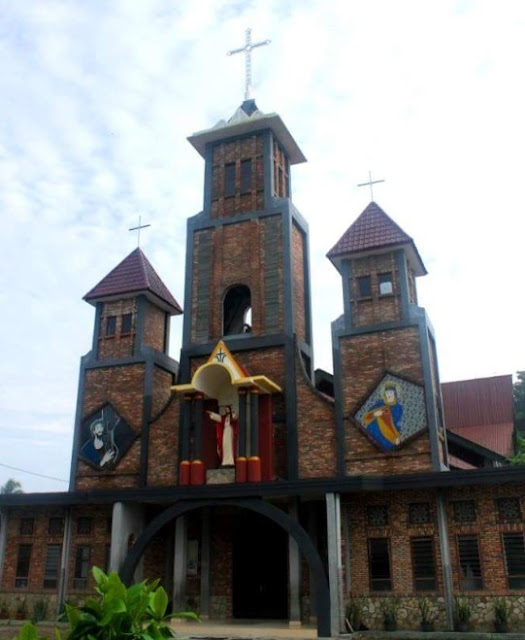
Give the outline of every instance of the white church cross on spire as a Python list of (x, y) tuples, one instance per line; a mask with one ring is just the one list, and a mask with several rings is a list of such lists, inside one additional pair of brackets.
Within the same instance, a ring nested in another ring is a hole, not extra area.
[(226, 55), (230, 56), (239, 53), (245, 53), (245, 100), (249, 100), (251, 97), (252, 82), (251, 63), (251, 53), (253, 49), (269, 44), (272, 41), (268, 39), (257, 43), (252, 43), (251, 38), (251, 30), (249, 27), (246, 31), (246, 44), (242, 47), (228, 51)]
[(138, 242), (137, 246), (140, 247), (140, 237), (141, 229), (147, 228), (151, 226), (150, 224), (141, 225), (141, 217), (139, 214), (139, 221), (138, 226), (129, 229), (129, 231), (138, 231), (138, 235), (137, 242)]
[(367, 182), (361, 183), (357, 185), (359, 187), (368, 185), (370, 188), (370, 196), (372, 202), (373, 200), (373, 184), (381, 183), (386, 181), (384, 179), (378, 180), (373, 181), (372, 178), (371, 171), (369, 171), (369, 179)]

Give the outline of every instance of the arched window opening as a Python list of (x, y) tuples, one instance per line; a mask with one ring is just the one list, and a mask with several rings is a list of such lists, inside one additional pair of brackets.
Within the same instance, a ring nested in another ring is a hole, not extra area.
[(223, 308), (223, 335), (227, 335), (245, 333), (251, 332), (251, 293), (249, 288), (244, 285), (236, 285), (228, 290), (224, 299)]

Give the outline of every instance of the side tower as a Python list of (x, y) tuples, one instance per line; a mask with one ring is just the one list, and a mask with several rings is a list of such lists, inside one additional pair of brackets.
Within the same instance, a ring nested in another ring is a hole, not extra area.
[(328, 256), (343, 278), (344, 315), (333, 323), (334, 370), (338, 441), (338, 469), (340, 475), (400, 473), (448, 469), (439, 379), (433, 330), (424, 309), (417, 305), (416, 278), (427, 273), (413, 240), (376, 203), (371, 202), (330, 251)]
[[(297, 449), (297, 401), (295, 387), (295, 354), (297, 346), (303, 362), (310, 375), (312, 357), (308, 257), (307, 225), (291, 202), (290, 166), (306, 160), (279, 115), (259, 112), (254, 100), (245, 100), (228, 121), (221, 121), (213, 128), (195, 134), (188, 139), (205, 160), (204, 210), (188, 221), (185, 305), (187, 310), (184, 323), (180, 382), (189, 383), (195, 371), (212, 353), (219, 340), (223, 340), (239, 365), (251, 374), (267, 376), (284, 392), (273, 403), (271, 428), (277, 440), (275, 468), (276, 475), (293, 478), (298, 474)], [(180, 458), (184, 463), (189, 455), (195, 460), (203, 453), (199, 450), (190, 451), (190, 439), (194, 443), (188, 427), (182, 437)], [(217, 397), (210, 393), (205, 393), (206, 398)], [(197, 450), (202, 445), (197, 437)]]
[(170, 316), (183, 313), (180, 307), (141, 250), (137, 248), (83, 297), (96, 308), (92, 350), (82, 358), (77, 406), (70, 485), (71, 490), (77, 489), (139, 487), (148, 484), (148, 457), (153, 438), (150, 433), (150, 424), (170, 398), (170, 390), (177, 372), (177, 363), (167, 356)]

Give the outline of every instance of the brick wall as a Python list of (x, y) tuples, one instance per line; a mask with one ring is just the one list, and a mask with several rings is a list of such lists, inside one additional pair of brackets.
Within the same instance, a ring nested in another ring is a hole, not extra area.
[[(100, 329), (98, 339), (98, 349), (97, 358), (102, 359), (129, 357), (133, 354), (135, 335), (136, 307), (136, 298), (130, 298), (103, 304), (102, 311)], [(122, 334), (122, 316), (129, 313), (133, 314), (132, 325), (132, 333)], [(114, 335), (107, 337), (107, 326), (108, 318), (112, 316), (116, 317), (116, 327)]]
[(332, 401), (317, 391), (312, 385), (305, 372), (299, 355), (296, 355), (296, 364), (297, 413), (299, 478), (324, 477), (336, 476), (336, 444), (334, 406)]
[[(134, 365), (107, 367), (85, 371), (85, 381), (84, 404), (83, 408), (82, 419), (90, 415), (109, 402), (134, 431), (139, 435), (142, 427), (143, 385), (145, 365), (141, 364)], [(115, 469), (102, 472), (94, 469), (84, 462), (79, 460), (76, 483), (76, 489), (127, 487), (137, 486), (138, 476), (140, 468), (140, 435), (132, 444)]]
[[(258, 134), (234, 141), (215, 145), (212, 157), (212, 197), (211, 214), (212, 218), (226, 218), (242, 212), (260, 210), (264, 208), (264, 165), (263, 156), (264, 144), (262, 135)], [(243, 160), (252, 160), (252, 174), (251, 189), (241, 193), (240, 172), (240, 165)], [(235, 195), (225, 197), (225, 165), (235, 163)]]
[(151, 423), (149, 434), (149, 460), (147, 482), (149, 486), (171, 486), (177, 484), (178, 472), (178, 456), (180, 413), (180, 399), (174, 398), (167, 409), (158, 419)]
[(431, 469), (430, 447), (428, 431), (411, 440), (407, 439), (401, 449), (386, 453), (378, 448), (351, 417), (364, 401), (387, 370), (410, 379), (419, 384), (423, 384), (423, 375), (419, 337), (417, 326), (356, 336), (343, 337), (340, 342), (342, 363), (341, 374), (343, 382), (343, 412), (345, 420), (345, 434), (346, 468), (348, 474), (369, 473), (404, 473)]
[(295, 333), (301, 339), (306, 340), (306, 321), (305, 298), (305, 288), (304, 273), (305, 265), (304, 236), (295, 224), (292, 225), (292, 260), (293, 282), (293, 303), (295, 326)]
[[(353, 318), (354, 326), (364, 326), (400, 320), (402, 315), (402, 310), (398, 272), (396, 266), (395, 254), (391, 252), (385, 254), (375, 255), (353, 260), (352, 265), (351, 299)], [(393, 294), (380, 295), (379, 290), (378, 273), (392, 273), (393, 281)], [(371, 296), (367, 298), (360, 298), (358, 288), (357, 277), (371, 275)]]
[[(218, 339), (223, 336), (223, 309), (224, 297), (228, 289), (235, 285), (245, 285), (250, 289), (252, 309), (252, 333), (257, 336), (265, 332), (268, 310), (266, 297), (274, 293), (268, 289), (266, 281), (274, 279), (277, 297), (270, 312), (279, 318), (274, 331), (282, 329), (283, 323), (282, 280), (282, 247), (280, 231), (281, 227), (280, 219), (276, 235), (272, 229), (272, 263), (270, 268), (266, 247), (266, 226), (273, 223), (266, 219), (246, 221), (218, 228), (212, 231), (196, 232), (194, 236), (192, 299), (192, 342), (205, 342)], [(209, 267), (203, 272), (200, 263), (204, 258)]]
[(165, 312), (149, 302), (147, 302), (146, 307), (144, 334), (143, 341), (144, 345), (151, 347), (160, 352), (165, 352), (165, 348), (164, 341), (166, 328), (167, 315)]

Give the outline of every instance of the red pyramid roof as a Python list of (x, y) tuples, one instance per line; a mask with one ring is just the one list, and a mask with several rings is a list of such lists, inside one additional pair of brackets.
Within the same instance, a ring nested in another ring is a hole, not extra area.
[(373, 200), (359, 216), (327, 254), (332, 261), (344, 255), (363, 253), (373, 250), (402, 245), (410, 245), (421, 268), (421, 274), (427, 273), (425, 269), (412, 238), (401, 229)]
[(110, 297), (133, 294), (137, 295), (141, 292), (150, 293), (165, 304), (173, 315), (182, 313), (182, 309), (160, 278), (140, 248), (138, 247), (130, 254), (94, 287), (84, 296), (84, 300), (91, 302)]

